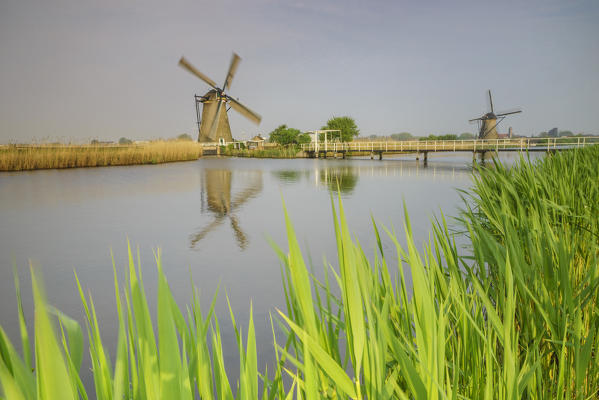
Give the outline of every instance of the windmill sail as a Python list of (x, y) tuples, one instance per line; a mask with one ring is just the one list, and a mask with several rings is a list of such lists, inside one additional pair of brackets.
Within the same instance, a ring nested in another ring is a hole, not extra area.
[(182, 56), (179, 62), (180, 66), (212, 87), (212, 89), (203, 96), (195, 96), (196, 100), (196, 108), (198, 100), (202, 105), (201, 117), (198, 116), (198, 122), (199, 132), (198, 141), (203, 142), (219, 142), (221, 139), (228, 143), (233, 140), (227, 114), (227, 103), (230, 103), (232, 108), (251, 121), (257, 124), (261, 122), (261, 116), (224, 92), (229, 89), (239, 65), (241, 58), (234, 52), (222, 88), (218, 87), (214, 80), (201, 72)]

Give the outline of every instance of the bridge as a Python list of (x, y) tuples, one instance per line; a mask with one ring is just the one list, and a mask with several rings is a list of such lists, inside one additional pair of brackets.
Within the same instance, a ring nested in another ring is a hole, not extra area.
[(417, 140), (403, 141), (388, 141), (368, 142), (360, 141), (327, 143), (315, 142), (302, 145), (302, 149), (308, 157), (313, 158), (333, 156), (332, 157), (366, 156), (370, 155), (373, 160), (376, 155), (381, 161), (384, 154), (395, 155), (411, 154), (422, 155), (426, 164), (429, 153), (468, 152), (473, 154), (474, 160), (477, 153), (483, 156), (487, 153), (496, 152), (551, 152), (599, 144), (599, 137), (561, 137), (559, 138), (528, 138), (496, 139), (450, 140), (431, 140), (421, 141)]

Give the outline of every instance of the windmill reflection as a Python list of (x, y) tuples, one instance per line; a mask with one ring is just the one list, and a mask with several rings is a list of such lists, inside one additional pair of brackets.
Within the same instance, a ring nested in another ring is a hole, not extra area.
[(240, 207), (250, 199), (258, 195), (262, 190), (262, 171), (252, 171), (244, 172), (243, 180), (245, 183), (245, 188), (233, 196), (231, 192), (233, 174), (231, 170), (221, 169), (208, 169), (204, 171), (202, 183), (202, 190), (201, 213), (210, 212), (214, 215), (214, 220), (198, 232), (190, 236), (190, 247), (193, 248), (213, 230), (228, 220), (234, 233), (238, 245), (242, 250), (246, 248), (248, 243), (248, 238), (241, 228), (235, 213)]

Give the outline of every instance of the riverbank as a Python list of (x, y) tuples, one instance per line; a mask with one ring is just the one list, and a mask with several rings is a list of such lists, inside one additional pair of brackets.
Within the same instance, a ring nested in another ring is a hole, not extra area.
[(300, 149), (295, 147), (285, 147), (279, 146), (266, 148), (250, 149), (238, 149), (227, 146), (221, 146), (220, 155), (225, 156), (239, 157), (256, 158), (305, 158), (304, 152)]
[(60, 169), (65, 168), (88, 167), (117, 166), (145, 164), (156, 164), (170, 162), (195, 160), (202, 156), (202, 147), (195, 141), (156, 141), (142, 144), (114, 145), (16, 145), (0, 146), (0, 171), (18, 171), (42, 169)]
[[(233, 330), (222, 336), (212, 308), (202, 314), (197, 296), (192, 298), (188, 314), (175, 303), (159, 262), (156, 313), (152, 310), (131, 255), (127, 285), (115, 284), (119, 334), (116, 357), (107, 357), (107, 345), (101, 341), (101, 326), (91, 299), (80, 296), (90, 332), (90, 348), (83, 349), (81, 328), (68, 317), (58, 314), (64, 330), (64, 347), (49, 322), (57, 313), (48, 314), (38, 280), (34, 281), (36, 349), (33, 353), (21, 311), (23, 358), (0, 332), (0, 381), (6, 398), (31, 398), (39, 390), (42, 397), (74, 398), (95, 388), (84, 388), (79, 379), (82, 353), (90, 351), (97, 398), (147, 398), (151, 392), (158, 397), (186, 398), (232, 398), (235, 392), (241, 399), (298, 397), (305, 398), (582, 398), (593, 398), (599, 389), (599, 366), (593, 361), (599, 349), (599, 270), (599, 203), (598, 149), (590, 148), (553, 154), (540, 161), (503, 168), (500, 164), (477, 173), (456, 227), (469, 246), (459, 248), (441, 216), (424, 248), (413, 240), (407, 212), (405, 234), (388, 233), (396, 246), (396, 254), (379, 239), (386, 231), (380, 224), (375, 230), (376, 257), (355, 241), (341, 204), (333, 201), (337, 258), (319, 275), (307, 267), (290, 220), (303, 217), (294, 215), (287, 219), (287, 243), (278, 252), (283, 266), (282, 285), (287, 307), (282, 313), (272, 310), (276, 361), (260, 376), (258, 354), (251, 305), (249, 323), (241, 329), (232, 317)], [(235, 345), (239, 353), (240, 381), (228, 378), (223, 349)], [(267, 397), (257, 393), (260, 379)]]

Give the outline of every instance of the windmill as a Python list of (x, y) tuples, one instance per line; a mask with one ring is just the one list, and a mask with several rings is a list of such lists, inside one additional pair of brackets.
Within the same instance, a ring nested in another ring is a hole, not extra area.
[(261, 171), (248, 171), (243, 177), (243, 181), (247, 184), (244, 189), (232, 196), (232, 178), (233, 172), (228, 169), (206, 169), (204, 172), (204, 178), (202, 182), (202, 212), (209, 211), (213, 214), (214, 218), (211, 222), (198, 232), (190, 235), (190, 247), (195, 248), (198, 242), (202, 240), (213, 230), (222, 224), (228, 219), (237, 241), (238, 245), (242, 250), (246, 248), (248, 242), (248, 238), (241, 228), (237, 219), (235, 213), (240, 207), (250, 199), (258, 195), (262, 189), (262, 178)]
[(478, 121), (479, 127), (479, 139), (496, 139), (499, 137), (496, 128), (499, 123), (505, 118), (505, 116), (522, 112), (521, 110), (517, 110), (495, 114), (494, 111), (491, 93), (490, 89), (488, 91), (490, 107), (490, 112), (489, 112), (478, 118), (472, 119), (468, 121), (471, 122)]
[[(230, 87), (239, 63), (241, 59), (237, 54), (233, 53), (229, 69), (223, 85), (220, 89), (215, 82), (207, 76), (200, 72), (182, 56), (179, 62), (180, 66), (212, 87), (205, 95), (201, 96), (195, 95), (196, 114), (199, 133), (198, 142), (228, 142), (233, 141), (227, 113), (228, 109), (228, 105), (254, 123), (259, 124), (262, 117), (225, 93)], [(200, 104), (202, 104), (202, 111), (200, 117)]]

